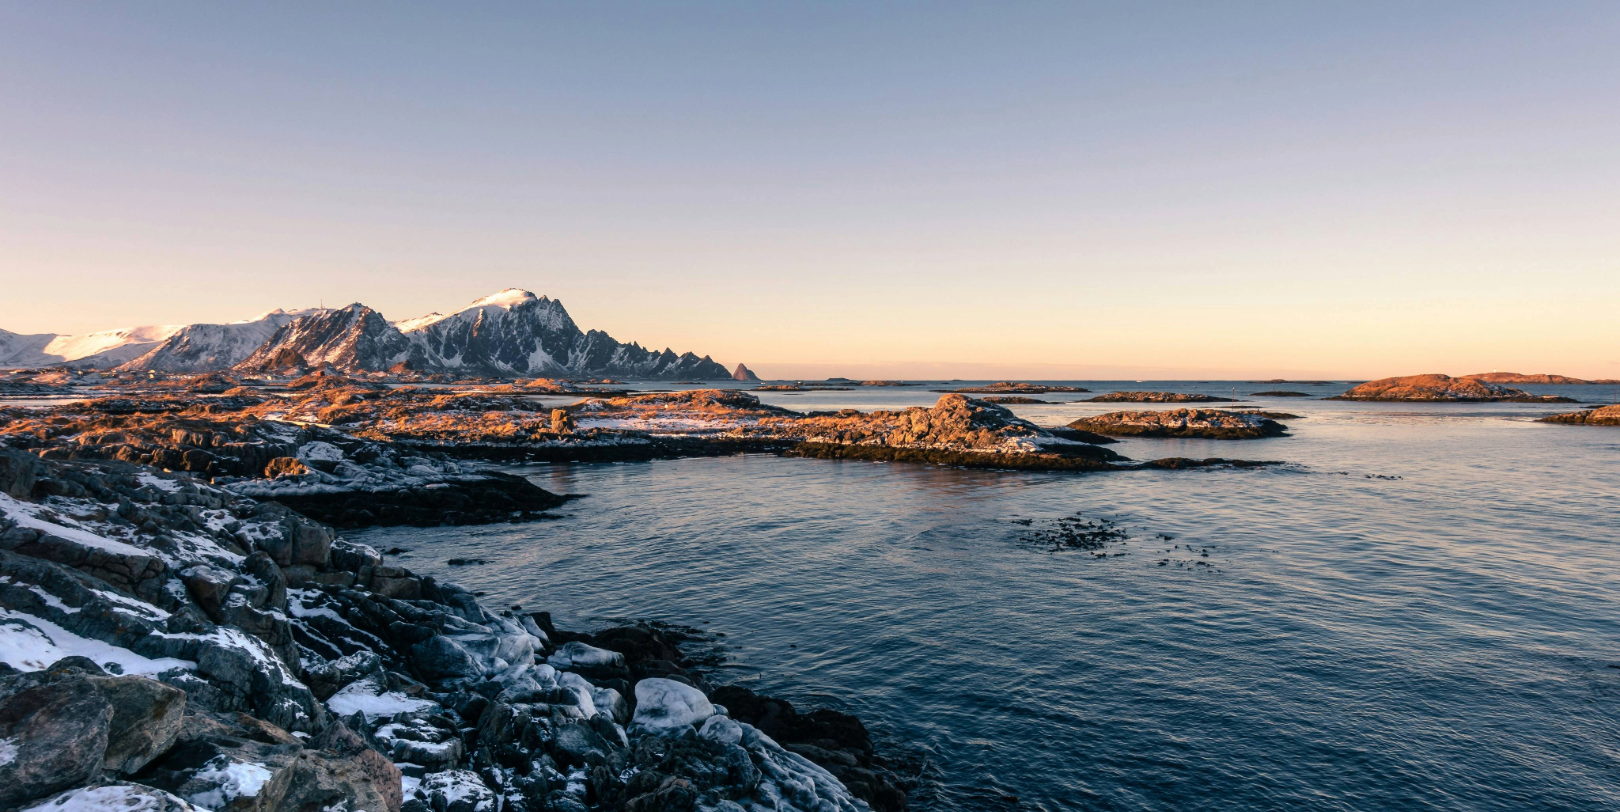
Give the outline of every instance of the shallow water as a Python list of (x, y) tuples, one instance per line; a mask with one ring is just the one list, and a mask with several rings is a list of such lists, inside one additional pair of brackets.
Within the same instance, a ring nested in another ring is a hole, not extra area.
[[(622, 464), (533, 466), (519, 469), (550, 490), (585, 494), (560, 522), (464, 528), (374, 530), (360, 536), (373, 546), (410, 548), (401, 564), (488, 592), (487, 604), (551, 610), (563, 625), (598, 626), (613, 618), (655, 618), (724, 632), (731, 659), (722, 679), (756, 683), (762, 690), (855, 712), (890, 746), (927, 757), (927, 780), (914, 799), (919, 810), (1198, 809), (1611, 809), (1620, 806), (1620, 541), (1620, 429), (1534, 424), (1531, 418), (1573, 407), (1518, 404), (1416, 405), (1259, 398), (1253, 405), (1301, 414), (1286, 438), (1240, 442), (1132, 439), (1111, 447), (1132, 458), (1215, 455), (1287, 460), (1285, 468), (1070, 474), (1019, 473), (759, 456)], [(1075, 511), (1118, 522), (1130, 535), (1102, 556), (1028, 541), (1030, 534)], [(791, 408), (884, 408), (932, 403), (938, 393), (909, 388), (762, 395)], [(1012, 406), (1019, 414), (1049, 425), (1132, 403)], [(1247, 393), (1275, 385), (1114, 382), (1083, 386)], [(1613, 393), (1596, 387), (1530, 387), (1597, 401)], [(447, 567), (452, 557), (491, 559), (487, 566)]]

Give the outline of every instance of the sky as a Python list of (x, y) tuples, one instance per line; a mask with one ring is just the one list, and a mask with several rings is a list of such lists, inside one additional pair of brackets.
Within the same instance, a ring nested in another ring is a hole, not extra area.
[(71, 334), (141, 324), (234, 321), (268, 310), (362, 301), (395, 320), (454, 308), (513, 285), (562, 300), (579, 324), (657, 348), (691, 350), (774, 377), (1365, 377), (1506, 370), (1620, 378), (1620, 6), (1611, 2), (763, 3), (3, 3), (0, 24), (0, 329)]

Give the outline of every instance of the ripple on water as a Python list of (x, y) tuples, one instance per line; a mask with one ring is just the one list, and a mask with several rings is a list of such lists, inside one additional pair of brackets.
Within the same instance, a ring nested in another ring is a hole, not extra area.
[[(1620, 652), (1620, 589), (1613, 563), (1620, 531), (1620, 444), (1600, 432), (1522, 422), (1535, 408), (1515, 403), (1442, 408), (1293, 400), (1293, 436), (1244, 444), (1130, 439), (1114, 447), (1131, 457), (1240, 456), (1290, 459), (1290, 469), (1151, 471), (1089, 476), (997, 472), (761, 456), (521, 469), (552, 491), (586, 493), (564, 521), (507, 526), (369, 531), (370, 544), (413, 548), (407, 566), (489, 592), (489, 603), (552, 610), (562, 623), (588, 627), (609, 618), (654, 618), (723, 632), (729, 660), (722, 675), (801, 701), (852, 710), (892, 746), (928, 759), (916, 806), (925, 810), (1374, 809), (1433, 810), (1610, 809), (1620, 805)], [(1118, 523), (1130, 537), (1107, 545), (1118, 557), (1022, 544), (1020, 519), (1048, 523), (1077, 512)], [(1089, 404), (1029, 407), (1078, 415)], [(449, 567), (449, 558), (488, 559), (489, 565)]]

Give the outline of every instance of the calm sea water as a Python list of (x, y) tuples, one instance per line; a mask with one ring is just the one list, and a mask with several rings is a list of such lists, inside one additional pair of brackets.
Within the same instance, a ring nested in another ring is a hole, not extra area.
[[(1493, 810), (1620, 809), (1620, 430), (1535, 424), (1531, 418), (1568, 408), (1515, 404), (1417, 406), (1256, 398), (1256, 405), (1298, 413), (1290, 437), (1244, 442), (1129, 440), (1112, 447), (1133, 458), (1224, 455), (1289, 461), (1280, 469), (1037, 474), (757, 456), (628, 464), (530, 466), (517, 469), (550, 490), (585, 494), (560, 521), (523, 525), (369, 531), (365, 542), (411, 549), (401, 563), (487, 592), (489, 604), (551, 610), (561, 623), (590, 628), (620, 617), (657, 619), (724, 632), (731, 661), (721, 676), (805, 703), (854, 711), (891, 747), (924, 757), (927, 771), (914, 803), (921, 810), (1225, 810), (1236, 809)], [(1130, 534), (1104, 557), (1032, 542), (1029, 535), (1074, 512), (1116, 522)], [(885, 408), (933, 403), (937, 393), (911, 388), (764, 395), (791, 408)], [(1188, 382), (1092, 382), (1090, 389), (1146, 388), (1245, 394), (1279, 386)], [(1128, 406), (1057, 403), (1013, 408), (1043, 425)], [(1534, 387), (1592, 400), (1612, 398), (1609, 389)], [(488, 565), (449, 568), (450, 557), (489, 558)]]

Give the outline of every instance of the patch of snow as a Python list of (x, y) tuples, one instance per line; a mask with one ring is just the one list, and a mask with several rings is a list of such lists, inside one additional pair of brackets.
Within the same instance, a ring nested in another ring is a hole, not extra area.
[(431, 800), (430, 805), (434, 808), (447, 808), (461, 801), (471, 802), (474, 812), (494, 812), (498, 799), (477, 774), (468, 770), (450, 770), (424, 776), (417, 789), (420, 795)]
[(36, 530), (86, 546), (122, 555), (149, 556), (147, 552), (131, 545), (109, 539), (84, 530), (55, 523), (37, 518), (34, 514), (44, 506), (21, 502), (5, 494), (0, 494), (0, 511), (21, 526)]
[(234, 761), (225, 756), (219, 756), (205, 764), (205, 769), (194, 774), (190, 780), (212, 783), (214, 788), (188, 796), (187, 801), (211, 809), (219, 809), (235, 799), (256, 797), (273, 775), (264, 765)]
[(8, 765), (14, 762), (18, 753), (18, 740), (15, 738), (5, 738), (0, 740), (0, 767)]
[(142, 485), (149, 486), (167, 492), (177, 492), (181, 487), (180, 483), (175, 481), (158, 477), (148, 472), (143, 471), (137, 474), (138, 479)]
[(437, 703), (427, 700), (411, 698), (400, 692), (385, 691), (382, 685), (372, 679), (363, 679), (346, 686), (327, 700), (327, 707), (342, 718), (357, 712), (365, 713), (366, 718), (388, 716), (400, 713), (413, 713), (429, 711), (437, 707)]
[(0, 661), (24, 671), (40, 671), (66, 656), (84, 656), (100, 664), (115, 663), (121, 667), (124, 674), (151, 676), (178, 668), (195, 669), (196, 663), (172, 658), (150, 659), (124, 648), (100, 641), (79, 636), (47, 620), (0, 607)]
[(299, 448), (297, 452), (297, 459), (304, 460), (331, 462), (337, 462), (343, 460), (345, 455), (338, 447), (324, 441), (312, 441)]
[(77, 607), (70, 607), (61, 601), (58, 597), (47, 592), (40, 586), (30, 584), (27, 588), (40, 597), (47, 605), (57, 609), (67, 614), (73, 614), (82, 611)]
[(91, 589), (94, 593), (103, 598), (118, 605), (113, 609), (148, 620), (159, 621), (167, 620), (172, 614), (153, 605), (115, 593), (103, 590)]
[(152, 787), (121, 783), (73, 789), (25, 808), (22, 812), (206, 812), (175, 796)]

